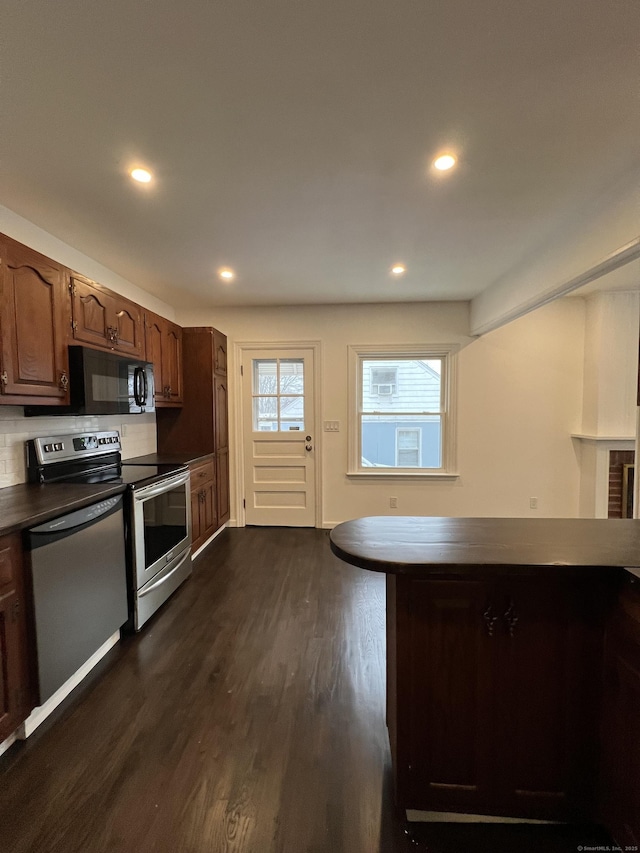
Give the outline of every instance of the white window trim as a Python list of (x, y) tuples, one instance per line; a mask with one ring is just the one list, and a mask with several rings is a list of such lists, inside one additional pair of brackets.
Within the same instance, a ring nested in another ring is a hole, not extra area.
[[(456, 437), (457, 381), (457, 355), (459, 344), (444, 343), (427, 345), (412, 344), (362, 345), (348, 345), (348, 468), (345, 476), (353, 479), (372, 480), (393, 479), (397, 480), (456, 479), (459, 475), (457, 471)], [(366, 469), (361, 466), (361, 441), (358, 412), (361, 396), (359, 363), (362, 359), (374, 357), (389, 358), (395, 356), (406, 358), (442, 358), (444, 362), (445, 382), (442, 387), (443, 399), (442, 428), (443, 441), (442, 448), (442, 467), (438, 469), (400, 469), (396, 468)]]

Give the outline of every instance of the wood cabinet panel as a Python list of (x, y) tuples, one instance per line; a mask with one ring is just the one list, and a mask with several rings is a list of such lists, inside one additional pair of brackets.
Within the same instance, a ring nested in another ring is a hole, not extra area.
[(459, 811), (554, 820), (580, 820), (592, 813), (597, 759), (598, 705), (602, 634), (600, 586), (592, 580), (526, 578), (412, 579), (396, 577), (395, 614), (397, 641), (390, 667), (396, 683), (389, 686), (403, 700), (392, 705), (390, 736), (396, 752), (396, 789), (399, 803), (408, 808)]
[(226, 336), (214, 329), (213, 332), (214, 354), (214, 372), (216, 375), (226, 377), (227, 375), (227, 343)]
[(96, 348), (105, 349), (121, 354), (143, 359), (145, 343), (142, 310), (138, 305), (90, 280), (73, 273), (70, 286), (72, 305), (72, 337), (74, 342), (87, 344)]
[(145, 326), (146, 360), (154, 363), (155, 398), (156, 407), (168, 407), (181, 406), (183, 401), (182, 356), (182, 329), (171, 321), (150, 312), (145, 312)]
[[(228, 407), (227, 382), (224, 376), (216, 374), (216, 351), (218, 367), (226, 373), (226, 337), (218, 331), (208, 327), (182, 329), (183, 385), (183, 406), (179, 409), (161, 409), (156, 415), (159, 453), (181, 453), (198, 454), (211, 453), (213, 457), (212, 470), (213, 491), (211, 496), (215, 529), (230, 518), (229, 490)], [(192, 472), (192, 489), (195, 478)]]
[(215, 476), (214, 459), (211, 458), (203, 462), (190, 464), (191, 480), (192, 536), (192, 546), (195, 551), (214, 533), (218, 526), (217, 519), (215, 485)]
[(0, 328), (2, 332), (2, 368), (0, 372), (0, 401), (6, 403), (20, 403), (37, 404), (40, 399), (48, 405), (68, 403), (68, 361), (66, 342), (68, 315), (65, 311), (66, 300), (65, 271), (63, 267), (15, 241), (5, 238), (0, 241), (0, 251), (2, 255), (0, 306)]
[(417, 581), (402, 590), (409, 615), (409, 628), (405, 639), (410, 654), (398, 661), (401, 677), (410, 683), (410, 693), (405, 699), (407, 716), (402, 723), (407, 735), (399, 740), (398, 756), (404, 799), (412, 803), (420, 801), (426, 794), (431, 809), (457, 808), (471, 810), (479, 804), (489, 802), (491, 777), (491, 742), (486, 733), (495, 725), (491, 709), (494, 686), (491, 659), (493, 638), (489, 637), (481, 615), (488, 605), (489, 594), (485, 583), (474, 581)]
[(19, 534), (0, 537), (0, 552), (3, 562), (10, 562), (12, 569), (3, 571), (3, 577), (11, 576), (10, 581), (5, 581), (0, 588), (0, 742), (16, 729), (26, 718), (32, 707), (28, 662), (28, 644), (26, 611), (24, 591), (22, 547)]
[(640, 594), (628, 580), (622, 589), (608, 621), (605, 651), (601, 748), (601, 769), (599, 799), (600, 816), (622, 849), (640, 845)]

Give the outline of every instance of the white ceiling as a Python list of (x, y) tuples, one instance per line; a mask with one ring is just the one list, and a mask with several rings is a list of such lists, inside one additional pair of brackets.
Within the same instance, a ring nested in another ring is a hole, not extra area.
[[(472, 298), (543, 253), (577, 214), (638, 173), (640, 129), (640, 3), (635, 0), (225, 0), (106, 0), (19, 0), (3, 8), (0, 91), (0, 203), (174, 306), (398, 301)], [(455, 173), (435, 177), (428, 164), (441, 148), (455, 148), (461, 160)], [(132, 183), (126, 173), (133, 163), (146, 164), (157, 177), (148, 189)], [(238, 280), (232, 286), (218, 283), (213, 272), (222, 264), (238, 269)], [(410, 270), (401, 281), (390, 281), (388, 268), (400, 259)]]

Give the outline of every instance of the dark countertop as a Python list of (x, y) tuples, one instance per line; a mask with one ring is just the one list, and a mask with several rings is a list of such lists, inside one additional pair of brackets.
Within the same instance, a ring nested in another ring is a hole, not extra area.
[(330, 533), (331, 549), (342, 560), (365, 569), (396, 574), (428, 575), (455, 568), (490, 567), (615, 567), (637, 569), (640, 565), (640, 520), (592, 519), (450, 518), (428, 517), (367, 517), (338, 524)]
[(213, 456), (213, 452), (201, 453), (185, 453), (165, 454), (155, 453), (123, 460), (124, 464), (158, 465), (165, 464), (189, 464), (197, 462)]
[(0, 489), (0, 536), (34, 526), (47, 520), (98, 501), (113, 495), (124, 492), (127, 487), (122, 484), (89, 484), (52, 483), (44, 485), (34, 484), (22, 484)]

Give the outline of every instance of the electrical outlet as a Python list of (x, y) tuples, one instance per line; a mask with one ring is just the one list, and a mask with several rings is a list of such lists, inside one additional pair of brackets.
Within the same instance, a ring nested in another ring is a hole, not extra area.
[(538, 498), (536, 497), (530, 497), (529, 501), (530, 509), (537, 509), (538, 507)]
[(125, 437), (127, 433), (127, 425), (123, 423), (121, 426), (120, 433), (121, 437)]
[(390, 508), (394, 509), (398, 508), (398, 498), (396, 497), (391, 497), (390, 496), (389, 501)]

